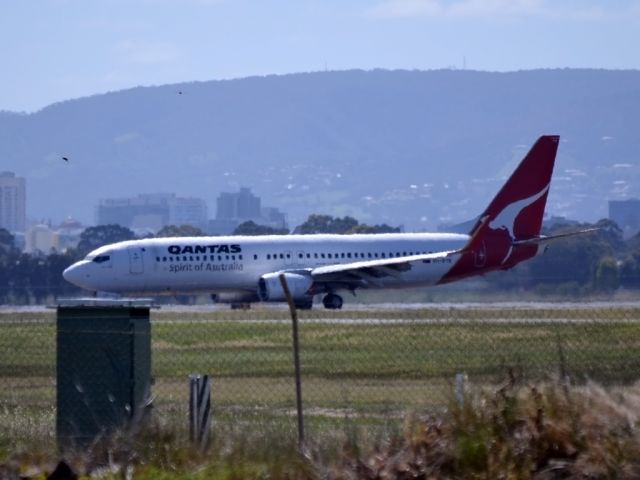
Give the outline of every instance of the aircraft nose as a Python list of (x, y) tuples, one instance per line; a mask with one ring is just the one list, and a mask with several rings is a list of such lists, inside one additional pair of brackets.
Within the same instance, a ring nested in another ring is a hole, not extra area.
[(64, 270), (62, 275), (64, 279), (70, 283), (74, 284), (74, 285), (82, 287), (82, 281), (85, 276), (82, 271), (83, 269), (79, 262), (73, 264)]

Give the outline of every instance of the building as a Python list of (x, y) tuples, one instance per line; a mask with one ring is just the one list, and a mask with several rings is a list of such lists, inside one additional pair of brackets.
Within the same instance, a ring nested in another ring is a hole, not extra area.
[(59, 250), (59, 239), (57, 234), (50, 226), (43, 224), (40, 224), (29, 227), (25, 235), (25, 247), (24, 252), (32, 254), (41, 254), (48, 255), (51, 253)]
[(640, 231), (640, 199), (630, 199), (628, 200), (622, 200), (618, 201), (612, 200), (608, 202), (609, 208), (609, 219), (613, 221), (622, 229), (624, 238), (628, 238), (634, 235)]
[(117, 224), (138, 231), (145, 230), (155, 232), (168, 225), (190, 225), (204, 230), (207, 226), (208, 212), (206, 204), (202, 199), (178, 197), (174, 194), (160, 193), (158, 194), (142, 194), (135, 197), (101, 200), (97, 208), (97, 225)]
[(254, 195), (249, 188), (241, 188), (239, 192), (235, 193), (225, 192), (220, 194), (217, 200), (217, 205), (216, 218), (209, 222), (208, 232), (215, 235), (224, 235), (232, 233), (238, 225), (247, 221), (253, 221), (254, 223), (280, 229), (287, 228), (285, 215), (276, 208), (270, 207), (262, 207), (260, 198)]
[(80, 222), (68, 216), (57, 228), (56, 232), (58, 239), (58, 247), (59, 251), (63, 252), (70, 249), (76, 248), (79, 243), (82, 234), (85, 228)]
[(25, 179), (21, 177), (17, 177), (13, 172), (0, 172), (0, 226), (11, 232), (25, 232), (26, 224), (26, 188)]
[(216, 220), (222, 220), (253, 219), (261, 216), (261, 199), (251, 193), (250, 189), (242, 187), (238, 193), (229, 193), (227, 192), (221, 193), (217, 200), (217, 207)]

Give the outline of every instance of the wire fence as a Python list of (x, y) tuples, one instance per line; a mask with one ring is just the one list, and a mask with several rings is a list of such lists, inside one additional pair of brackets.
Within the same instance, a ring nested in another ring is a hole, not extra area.
[[(316, 310), (299, 312), (300, 355), (303, 405), (309, 433), (355, 418), (389, 422), (398, 420), (411, 411), (432, 411), (446, 407), (454, 395), (456, 373), (465, 375), (470, 385), (494, 387), (509, 377), (521, 382), (567, 381), (577, 384), (593, 381), (606, 385), (626, 386), (640, 379), (640, 306), (612, 306), (549, 305), (533, 306), (471, 306), (457, 308), (431, 306), (411, 308), (365, 307), (336, 311)], [(290, 316), (287, 309), (259, 307), (244, 312), (223, 309), (165, 308), (151, 311), (151, 356), (153, 415), (188, 427), (189, 374), (208, 374), (212, 379), (213, 424), (228, 421), (262, 424), (273, 420), (295, 430), (295, 389)], [(22, 439), (54, 439), (56, 407), (56, 323), (54, 310), (0, 310), (0, 447)]]

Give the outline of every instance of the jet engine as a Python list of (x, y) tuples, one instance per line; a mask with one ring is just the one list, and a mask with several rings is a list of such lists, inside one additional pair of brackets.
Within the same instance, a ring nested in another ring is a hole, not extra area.
[[(286, 301), (286, 297), (279, 278), (280, 272), (266, 274), (260, 277), (258, 287), (258, 295), (261, 301), (269, 302)], [(310, 275), (306, 273), (288, 272), (282, 273), (285, 277), (289, 290), (294, 300), (305, 300), (310, 298), (309, 290), (313, 283), (313, 280)]]

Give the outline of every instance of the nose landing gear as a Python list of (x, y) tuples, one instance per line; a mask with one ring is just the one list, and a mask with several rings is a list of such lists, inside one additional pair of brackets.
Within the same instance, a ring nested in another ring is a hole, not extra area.
[(326, 309), (341, 309), (343, 304), (343, 300), (341, 296), (331, 293), (326, 295), (323, 299), (323, 304)]

